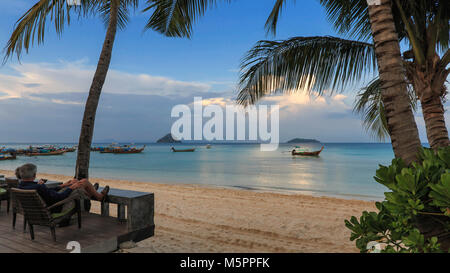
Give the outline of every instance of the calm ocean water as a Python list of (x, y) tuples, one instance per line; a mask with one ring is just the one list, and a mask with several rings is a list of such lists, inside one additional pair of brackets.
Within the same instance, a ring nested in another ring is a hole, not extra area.
[[(373, 200), (382, 200), (385, 188), (372, 179), (379, 164), (388, 165), (393, 157), (391, 144), (368, 144), (364, 143), (346, 144), (324, 144), (325, 149), (319, 158), (292, 156), (288, 152), (293, 146), (289, 144), (282, 144), (277, 152), (261, 152), (259, 145), (252, 144), (232, 145), (225, 145), (213, 144), (212, 149), (206, 149), (204, 145), (176, 145), (177, 148), (190, 147), (196, 146), (197, 150), (193, 153), (174, 153), (170, 151), (171, 145), (163, 144), (148, 144), (143, 154), (117, 155), (92, 152), (91, 157), (90, 177), (97, 177), (174, 184), (199, 184), (247, 189), (292, 192)], [(61, 156), (39, 157), (30, 157), (20, 156), (17, 160), (9, 161), (0, 161), (0, 169), (14, 170), (18, 166), (27, 162), (36, 164), (40, 172), (68, 175), (73, 175), (77, 152), (65, 154)], [(303, 145), (312, 149), (320, 149), (320, 145)], [(22, 145), (3, 144), (8, 147), (26, 147)]]

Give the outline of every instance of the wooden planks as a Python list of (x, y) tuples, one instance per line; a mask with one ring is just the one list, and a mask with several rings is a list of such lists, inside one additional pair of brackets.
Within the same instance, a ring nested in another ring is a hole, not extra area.
[(84, 212), (82, 216), (82, 228), (78, 229), (75, 220), (70, 226), (56, 229), (57, 242), (54, 242), (51, 237), (50, 228), (42, 226), (34, 226), (35, 232), (35, 240), (31, 241), (27, 226), (27, 233), (23, 233), (23, 217), (17, 214), (16, 229), (12, 229), (12, 213), (6, 214), (6, 206), (2, 206), (0, 213), (0, 253), (58, 253), (71, 252), (65, 248), (68, 242), (72, 241), (76, 241), (80, 243), (82, 252), (110, 252), (116, 250), (120, 242), (120, 238), (126, 238), (128, 234), (127, 223), (121, 223), (117, 218), (100, 216), (100, 215)]

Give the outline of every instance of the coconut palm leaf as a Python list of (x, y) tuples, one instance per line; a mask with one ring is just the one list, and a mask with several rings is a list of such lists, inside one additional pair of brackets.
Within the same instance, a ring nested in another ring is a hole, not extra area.
[[(336, 30), (341, 34), (346, 34), (350, 37), (355, 38), (359, 40), (368, 41), (372, 39), (371, 27), (369, 17), (367, 0), (320, 0), (321, 5), (325, 7), (328, 18), (333, 24)], [(395, 20), (396, 27), (401, 40), (405, 37), (404, 26), (400, 20)], [(394, 18), (400, 18), (399, 11), (394, 6), (393, 11)], [(412, 1), (408, 0), (408, 2), (416, 2)]]
[(152, 14), (145, 28), (146, 29), (151, 29), (170, 37), (189, 37), (190, 39), (193, 25), (201, 16), (203, 16), (207, 9), (217, 5), (218, 2), (231, 2), (231, 0), (147, 0), (147, 6), (144, 10), (144, 12), (152, 10)]
[[(434, 49), (436, 48), (442, 52), (447, 51), (450, 40), (449, 33), (450, 6), (447, 0), (393, 0), (394, 5), (392, 9), (395, 20), (396, 27), (400, 40), (408, 39), (412, 47), (417, 47), (416, 55), (422, 49), (418, 47)], [(367, 0), (320, 0), (320, 3), (325, 7), (329, 20), (333, 23), (335, 28), (342, 34), (346, 34), (352, 37), (366, 41), (371, 40), (371, 29), (368, 11)]]
[[(273, 8), (266, 22), (265, 26), (268, 33), (270, 33), (270, 32), (274, 35), (276, 34), (276, 30), (278, 22), (278, 20), (281, 15), (283, 7), (285, 4), (287, 0), (276, 0)], [(294, 2), (296, 1), (294, 0), (290, 0)]]
[[(139, 0), (117, 0), (120, 1), (120, 7), (118, 11), (118, 27), (121, 29), (125, 29), (129, 19), (130, 12), (136, 10), (138, 6), (139, 2)], [(110, 1), (112, 0), (108, 0), (98, 7), (98, 12), (104, 21), (105, 27), (107, 27), (109, 22), (110, 16), (109, 17), (110, 11)]]
[(282, 92), (288, 93), (302, 90), (315, 91), (322, 95), (327, 89), (331, 89), (330, 93), (343, 90), (348, 85), (358, 81), (365, 75), (376, 72), (376, 59), (373, 45), (366, 43), (325, 36), (327, 37), (297, 37), (282, 41), (260, 41), (250, 50), (241, 63), (241, 70), (240, 91), (237, 99), (239, 103), (244, 105), (253, 104), (267, 94)]
[[(369, 83), (367, 87), (363, 88), (358, 94), (355, 100), (353, 112), (362, 116), (363, 126), (372, 137), (380, 141), (384, 141), (389, 138), (389, 134), (385, 112), (385, 109), (382, 101), (381, 92), (381, 83), (379, 78), (377, 77)], [(417, 111), (417, 96), (411, 86), (408, 86), (408, 92), (411, 105), (413, 111)]]
[(65, 0), (40, 0), (31, 8), (16, 22), (14, 30), (5, 48), (5, 61), (16, 52), (18, 58), (20, 58), (23, 48), (27, 53), (31, 45), (33, 45), (35, 41), (39, 44), (43, 43), (46, 30), (45, 28), (48, 18), (53, 21), (57, 34), (60, 35), (64, 29), (64, 26), (70, 24), (71, 12), (75, 12), (78, 16), (87, 15), (91, 12), (103, 2), (102, 0), (80, 0), (80, 5), (68, 5)]
[(352, 37), (356, 37), (365, 41), (371, 40), (371, 27), (369, 19), (368, 8), (366, 0), (320, 0), (321, 5), (325, 7), (327, 13), (328, 19), (332, 22), (334, 26), (341, 34), (345, 33)]
[[(40, 0), (30, 9), (16, 22), (14, 30), (9, 40), (5, 49), (5, 61), (15, 53), (19, 59), (24, 48), (27, 53), (29, 49), (36, 41), (38, 45), (44, 42), (44, 38), (46, 30), (45, 28), (48, 20), (53, 21), (57, 35), (61, 35), (66, 24), (70, 26), (70, 20), (72, 15), (80, 16), (87, 16), (95, 14), (99, 14), (104, 20), (106, 25), (108, 24), (110, 11), (110, 0), (80, 0), (80, 5), (69, 5), (66, 0)], [(123, 28), (126, 24), (128, 20), (128, 15), (130, 8), (136, 8), (140, 0), (113, 0), (120, 1), (120, 5), (118, 23), (119, 27)]]

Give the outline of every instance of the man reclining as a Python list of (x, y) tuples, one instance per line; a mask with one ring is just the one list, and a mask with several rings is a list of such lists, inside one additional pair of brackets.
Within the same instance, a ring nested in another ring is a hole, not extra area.
[[(19, 188), (26, 190), (36, 190), (45, 202), (48, 207), (58, 202), (63, 200), (68, 197), (73, 191), (78, 189), (83, 190), (86, 195), (90, 198), (94, 200), (103, 201), (107, 194), (109, 190), (109, 186), (106, 186), (101, 193), (98, 193), (96, 189), (89, 181), (85, 179), (79, 180), (73, 179), (65, 183), (58, 187), (54, 188), (48, 188), (45, 184), (45, 180), (40, 180), (39, 182), (35, 182), (36, 177), (37, 169), (36, 165), (28, 163), (18, 168), (18, 174), (20, 175), (20, 179)], [(61, 212), (59, 211), (51, 211), (54, 213)], [(60, 206), (57, 210), (61, 210)]]

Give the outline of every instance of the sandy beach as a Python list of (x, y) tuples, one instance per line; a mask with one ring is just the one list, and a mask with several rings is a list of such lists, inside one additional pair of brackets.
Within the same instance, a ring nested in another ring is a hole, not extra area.
[[(90, 182), (98, 182), (102, 186), (109, 185), (114, 188), (125, 189), (155, 193), (155, 237), (139, 242), (135, 248), (124, 250), (126, 252), (164, 253), (181, 252), (242, 252), (285, 253), (289, 252), (302, 253), (339, 253), (358, 252), (353, 242), (349, 241), (350, 231), (344, 226), (344, 220), (354, 215), (360, 215), (363, 210), (375, 210), (374, 202), (338, 199), (338, 198), (259, 192), (192, 185), (173, 185), (93, 178)], [(37, 177), (60, 181), (70, 180), (70, 176), (39, 173)], [(12, 171), (0, 170), (1, 175), (14, 176)], [(98, 202), (93, 202), (93, 212), (99, 212)], [(111, 216), (115, 210), (111, 208)]]

